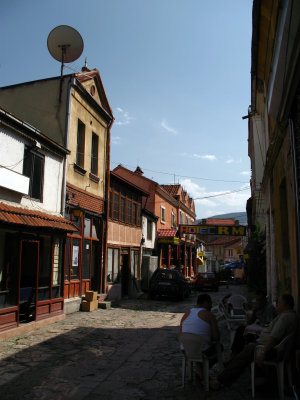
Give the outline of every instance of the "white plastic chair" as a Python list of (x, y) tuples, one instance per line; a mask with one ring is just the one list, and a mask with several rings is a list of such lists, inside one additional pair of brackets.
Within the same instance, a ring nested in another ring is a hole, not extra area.
[(218, 358), (220, 368), (223, 366), (221, 350), (220, 346), (216, 346), (217, 355), (210, 356), (206, 356), (202, 351), (203, 345), (209, 343), (205, 337), (196, 334), (190, 333), (182, 332), (177, 335), (177, 340), (182, 343), (183, 347), (183, 354), (184, 356), (182, 362), (182, 387), (186, 386), (185, 385), (186, 370), (188, 365), (190, 374), (190, 379), (193, 380), (193, 363), (198, 362), (202, 363), (203, 369), (204, 381), (204, 385), (205, 391), (209, 391), (209, 361)]
[(244, 296), (240, 295), (231, 295), (228, 300), (228, 304), (231, 309), (231, 318), (241, 318), (241, 316), (244, 316), (245, 319), (246, 309), (246, 307), (248, 302), (246, 298)]
[(230, 347), (232, 344), (234, 339), (235, 333), (237, 328), (242, 325), (246, 325), (246, 319), (245, 315), (236, 315), (232, 317), (230, 313), (226, 310), (225, 306), (221, 303), (219, 305), (219, 309), (222, 314), (224, 319), (226, 323), (226, 326), (229, 332), (230, 336)]
[[(295, 334), (291, 334), (282, 339), (282, 341), (273, 348), (276, 350), (276, 356), (275, 360), (267, 360), (263, 362), (263, 365), (272, 366), (276, 367), (277, 372), (277, 376), (279, 396), (280, 400), (284, 400), (284, 369), (286, 364), (287, 368), (289, 384), (291, 386), (292, 379), (291, 366), (290, 360), (295, 340)], [(251, 365), (251, 379), (252, 393), (252, 397), (255, 398), (255, 364), (264, 346), (262, 345), (257, 345), (255, 349), (254, 359)]]

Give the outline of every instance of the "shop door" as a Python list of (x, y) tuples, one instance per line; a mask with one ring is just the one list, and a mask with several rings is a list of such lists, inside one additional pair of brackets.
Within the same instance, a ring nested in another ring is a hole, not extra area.
[(36, 303), (37, 285), (39, 261), (39, 242), (35, 241), (23, 240), (21, 244), (20, 277), (20, 286), (19, 309), (19, 322), (23, 323), (32, 321), (36, 319)]
[(129, 292), (130, 277), (129, 260), (129, 254), (121, 254), (120, 261), (121, 282), (122, 293), (122, 297), (128, 296)]

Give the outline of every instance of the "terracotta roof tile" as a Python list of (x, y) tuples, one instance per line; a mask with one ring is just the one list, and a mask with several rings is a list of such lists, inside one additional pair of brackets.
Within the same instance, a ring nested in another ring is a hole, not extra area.
[(8, 224), (24, 225), (32, 227), (43, 228), (47, 228), (61, 230), (69, 232), (75, 232), (79, 230), (75, 226), (69, 221), (61, 217), (56, 216), (35, 210), (12, 206), (4, 203), (0, 203), (0, 222)]
[(175, 229), (161, 229), (157, 231), (157, 238), (168, 237), (175, 237), (175, 236), (177, 232), (177, 228)]
[(99, 214), (104, 214), (104, 202), (103, 198), (87, 192), (72, 185), (67, 182), (67, 204), (79, 207), (81, 209), (93, 212)]
[(180, 194), (178, 193), (181, 186), (182, 185), (176, 184), (178, 185), (165, 185), (164, 184), (160, 185), (160, 186), (171, 195), (174, 196)]
[(231, 243), (239, 242), (242, 239), (239, 237), (234, 237), (236, 238), (230, 237), (220, 237), (206, 244), (209, 245), (227, 245)]

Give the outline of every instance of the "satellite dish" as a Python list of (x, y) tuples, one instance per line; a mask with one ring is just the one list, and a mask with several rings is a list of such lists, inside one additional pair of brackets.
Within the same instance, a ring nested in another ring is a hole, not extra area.
[(53, 58), (62, 63), (66, 62), (67, 63), (72, 62), (79, 58), (82, 53), (84, 45), (83, 40), (81, 36), (78, 31), (71, 27), (66, 25), (60, 25), (55, 28), (49, 33), (47, 41), (47, 46), (49, 51)]

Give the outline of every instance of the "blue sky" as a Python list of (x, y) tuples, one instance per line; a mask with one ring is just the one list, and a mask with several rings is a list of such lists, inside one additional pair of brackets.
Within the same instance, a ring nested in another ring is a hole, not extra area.
[[(47, 39), (50, 30), (59, 25), (70, 25), (79, 31), (84, 41), (83, 55), (68, 66), (80, 70), (86, 56), (89, 69), (98, 68), (116, 120), (112, 128), (111, 169), (120, 163), (130, 169), (135, 169), (138, 164), (146, 176), (162, 184), (180, 183), (195, 200), (197, 217), (202, 218), (224, 213), (245, 211), (246, 201), (249, 197), (250, 164), (247, 145), (248, 129), (247, 120), (242, 120), (250, 103), (250, 67), (252, 2), (247, 0), (91, 0), (84, 2), (76, 0), (45, 1), (35, 0), (1, 0), (0, 86), (60, 75), (60, 65), (48, 54)], [(225, 192), (235, 192), (228, 195), (219, 195)], [(65, 68), (65, 73), (73, 72)]]

